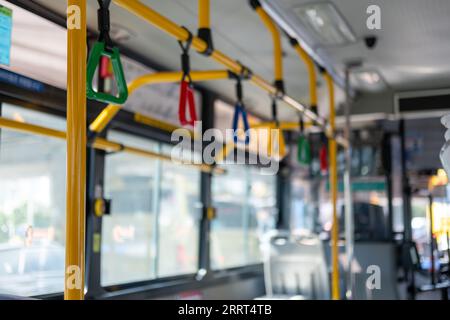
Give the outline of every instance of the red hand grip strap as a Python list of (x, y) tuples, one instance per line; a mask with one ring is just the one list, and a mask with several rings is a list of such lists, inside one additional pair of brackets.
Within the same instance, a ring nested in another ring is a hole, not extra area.
[[(180, 97), (179, 112), (179, 119), (182, 126), (190, 125), (188, 126), (194, 126), (197, 119), (194, 92), (190, 85), (188, 81), (183, 80), (181, 83)], [(191, 119), (189, 121), (187, 118), (187, 111), (188, 107)]]
[(323, 146), (320, 151), (320, 167), (322, 172), (327, 172), (328, 170), (328, 161), (327, 156), (328, 158), (327, 151), (327, 147), (325, 146)]
[(103, 79), (109, 78), (113, 76), (113, 75), (110, 69), (110, 59), (107, 57), (103, 56), (101, 57), (100, 68), (100, 77)]

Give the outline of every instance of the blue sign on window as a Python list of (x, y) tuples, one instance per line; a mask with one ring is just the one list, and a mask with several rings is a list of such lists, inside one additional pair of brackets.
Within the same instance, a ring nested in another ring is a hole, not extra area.
[(44, 84), (40, 82), (6, 70), (0, 68), (0, 82), (1, 82), (13, 85), (30, 91), (38, 92), (42, 92), (46, 89), (45, 88)]
[(0, 5), (0, 65), (5, 65), (9, 66), (10, 64), (11, 38), (12, 28), (12, 10)]

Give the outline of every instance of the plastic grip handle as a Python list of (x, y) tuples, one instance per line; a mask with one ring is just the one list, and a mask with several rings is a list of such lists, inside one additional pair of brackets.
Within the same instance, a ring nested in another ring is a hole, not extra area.
[[(251, 144), (250, 143), (250, 134), (249, 130), (250, 130), (247, 113), (245, 109), (242, 105), (238, 103), (235, 107), (235, 111), (233, 119), (234, 142), (236, 144), (240, 141), (245, 143), (247, 145)], [(243, 141), (239, 140), (238, 134), (237, 134), (240, 116), (242, 116), (243, 123), (246, 137), (245, 136), (245, 141)]]
[(322, 172), (325, 173), (328, 171), (328, 158), (327, 147), (325, 146), (323, 146), (320, 151), (319, 158), (320, 156), (320, 167)]
[[(128, 100), (128, 89), (120, 57), (120, 53), (118, 48), (113, 48), (111, 52), (106, 50), (104, 42), (96, 42), (92, 48), (88, 61), (87, 70), (87, 98), (110, 104), (122, 105)], [(95, 91), (93, 87), (93, 80), (97, 69), (100, 65), (102, 57), (107, 57), (111, 60), (118, 91), (118, 95), (116, 96), (107, 93)]]
[(306, 165), (310, 165), (311, 161), (311, 150), (310, 145), (306, 137), (302, 135), (299, 139), (298, 142), (298, 160), (300, 164)]
[(110, 61), (108, 57), (102, 56), (100, 62), (100, 67), (99, 71), (100, 73), (100, 77), (103, 79), (109, 78), (113, 76), (113, 73), (110, 67)]
[[(190, 85), (188, 81), (183, 80), (181, 83), (180, 95), (179, 112), (179, 118), (181, 126), (195, 126), (195, 122), (197, 121), (196, 107), (195, 102), (194, 92)], [(190, 116), (190, 120), (187, 119), (187, 110), (189, 110)]]

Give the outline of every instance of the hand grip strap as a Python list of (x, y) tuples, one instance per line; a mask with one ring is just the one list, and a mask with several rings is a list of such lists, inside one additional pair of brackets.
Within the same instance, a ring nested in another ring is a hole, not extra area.
[(311, 162), (311, 150), (309, 142), (307, 138), (303, 135), (301, 135), (298, 141), (298, 159), (299, 163), (305, 165), (309, 165)]
[[(109, 104), (123, 105), (128, 98), (128, 90), (118, 48), (113, 48), (111, 51), (106, 49), (105, 42), (96, 42), (93, 47), (90, 54), (87, 67), (87, 97), (90, 99), (95, 100)], [(108, 57), (111, 61), (117, 86), (118, 92), (117, 96), (107, 93), (94, 91), (93, 82), (96, 70), (99, 66), (102, 57)]]
[[(182, 126), (194, 126), (197, 119), (195, 100), (194, 91), (189, 82), (184, 79), (181, 83), (180, 95), (179, 112), (179, 119)], [(188, 109), (190, 114), (190, 120), (187, 119), (187, 113)]]
[(325, 173), (328, 171), (328, 157), (327, 146), (325, 145), (321, 148), (320, 153), (320, 167), (322, 172)]
[[(250, 127), (249, 125), (247, 113), (243, 105), (239, 103), (237, 103), (235, 107), (235, 111), (233, 119), (234, 144), (235, 143), (236, 144), (240, 141), (245, 143), (245, 145), (249, 145), (250, 143)], [(239, 120), (240, 117), (242, 117), (245, 133), (245, 140), (243, 141), (239, 140), (238, 134)]]

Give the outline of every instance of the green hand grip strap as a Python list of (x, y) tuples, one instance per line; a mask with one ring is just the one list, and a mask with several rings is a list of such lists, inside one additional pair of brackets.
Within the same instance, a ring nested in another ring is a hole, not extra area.
[(305, 136), (301, 136), (298, 141), (298, 160), (300, 164), (306, 165), (310, 165), (311, 163), (311, 148), (308, 140)]
[[(111, 52), (106, 50), (104, 42), (95, 42), (88, 60), (87, 71), (87, 98), (110, 104), (122, 105), (128, 100), (128, 89), (120, 57), (120, 53), (118, 48), (113, 48)], [(97, 69), (100, 63), (101, 56), (107, 56), (111, 61), (117, 85), (118, 95), (116, 96), (107, 93), (95, 91), (93, 87), (93, 80)]]

